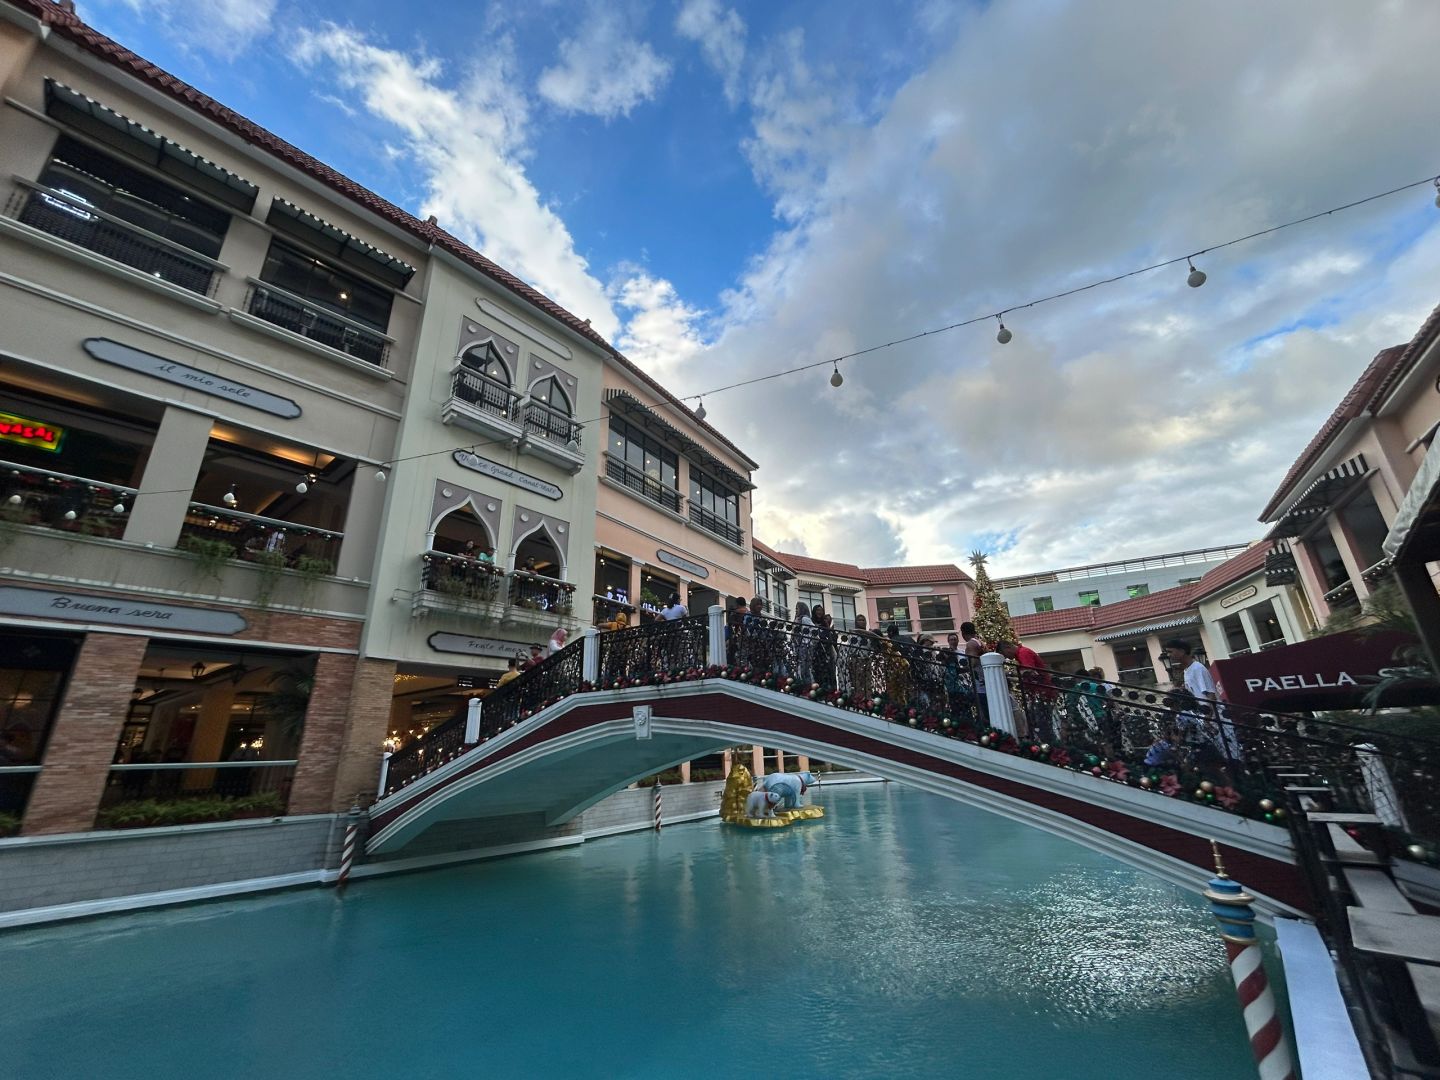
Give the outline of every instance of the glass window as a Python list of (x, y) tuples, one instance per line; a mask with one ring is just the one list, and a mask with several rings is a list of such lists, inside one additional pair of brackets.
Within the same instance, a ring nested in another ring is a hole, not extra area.
[(1087, 590), (1078, 593), (1078, 598), (1080, 606), (1100, 606), (1101, 602), (1099, 590)]
[(302, 252), (279, 240), (273, 240), (259, 276), (261, 280), (302, 298), (312, 304), (341, 314), (351, 319), (384, 332), (388, 327), (393, 299), (392, 292), (368, 284), (362, 280)]
[(768, 599), (770, 595), (769, 588), (769, 579), (763, 572), (757, 571), (755, 575), (755, 595), (764, 598)]
[(1200, 581), (1202, 577), (1196, 576), (1191, 577), (1185, 577), (1178, 579), (1177, 585), (1182, 586), (1196, 583)]
[(1349, 576), (1340, 552), (1327, 528), (1322, 526), (1320, 530), (1304, 540), (1306, 544), (1312, 550), (1324, 576), (1327, 590), (1333, 590), (1349, 581)]
[(848, 630), (853, 628), (855, 624), (856, 608), (855, 596), (851, 594), (832, 594), (831, 612), (837, 629)]
[(902, 597), (898, 598), (887, 598), (877, 600), (877, 615), (879, 625), (875, 628), (883, 633), (891, 622), (897, 625), (900, 631), (908, 633), (910, 629), (910, 619), (908, 599)]
[(466, 367), (482, 373), (507, 385), (511, 384), (508, 368), (500, 354), (493, 344), (488, 343), (469, 349), (462, 358), (462, 364)]
[(1232, 614), (1220, 620), (1219, 625), (1225, 636), (1228, 650), (1232, 656), (1250, 652), (1250, 645), (1245, 633), (1239, 614)]
[(919, 626), (922, 631), (936, 631), (953, 629), (955, 625), (949, 596), (922, 596), (917, 599)]
[(817, 605), (824, 607), (824, 592), (818, 589), (801, 586), (797, 593), (797, 602), (805, 604), (809, 609)]
[(567, 415), (573, 415), (571, 403), (558, 378), (550, 376), (537, 383), (531, 390), (531, 397)]
[(609, 420), (610, 436), (609, 448), (612, 459), (618, 459), (648, 477), (671, 489), (678, 489), (678, 455), (620, 418), (611, 415)]
[(1053, 598), (1048, 595), (1043, 597), (1035, 597), (1033, 600), (1034, 608), (1036, 613), (1050, 612), (1054, 610)]
[(1382, 546), (1388, 534), (1389, 529), (1370, 489), (1366, 486), (1340, 510), (1340, 515), (1349, 532), (1357, 560), (1362, 568), (1369, 568), (1382, 561), (1384, 557)]
[(1127, 594), (1129, 598), (1137, 598), (1149, 595), (1150, 589), (1148, 584), (1142, 583), (1127, 586)]
[(1248, 609), (1251, 613), (1259, 640), (1258, 644), (1261, 649), (1286, 642), (1285, 634), (1272, 600), (1266, 599)]
[(692, 504), (700, 506), (702, 510), (712, 514), (731, 525), (738, 526), (739, 520), (738, 494), (724, 487), (720, 482), (701, 472), (692, 465), (690, 472), (690, 496)]

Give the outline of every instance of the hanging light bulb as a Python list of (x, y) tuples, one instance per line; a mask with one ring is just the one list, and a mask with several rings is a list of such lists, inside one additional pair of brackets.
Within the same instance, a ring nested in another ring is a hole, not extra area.
[(232, 484), (229, 489), (222, 497), (222, 501), (226, 507), (234, 507), (238, 504), (238, 499), (235, 492), (236, 486)]
[(843, 384), (844, 380), (843, 376), (838, 369), (838, 360), (834, 362), (835, 366), (829, 381), (832, 386), (838, 388)]
[(1189, 267), (1189, 273), (1187, 277), (1187, 284), (1193, 288), (1197, 288), (1203, 285), (1207, 281), (1207, 276), (1203, 271), (1196, 268), (1193, 263), (1193, 260), (1187, 258), (1187, 263)]
[(303, 494), (307, 493), (311, 485), (317, 482), (319, 478), (313, 473), (309, 473), (302, 477), (296, 485), (294, 490), (299, 494)]
[(18, 494), (13, 494), (6, 499), (9, 505), (20, 505), (22, 502), (22, 496)]
[(996, 317), (999, 324), (999, 330), (996, 336), (997, 342), (1003, 345), (1008, 343), (1012, 340), (1013, 336), (1012, 332), (1006, 327), (1001, 316), (997, 315)]
[(387, 478), (387, 474), (385, 469), (383, 466), (375, 471), (375, 480), (378, 482), (385, 482)]
[(65, 511), (63, 517), (65, 521), (75, 521), (78, 515), (74, 509)]
[(703, 398), (701, 398), (695, 411), (695, 416), (701, 421), (705, 420), (707, 413), (703, 403)]
[(112, 512), (118, 514), (122, 514), (126, 512), (126, 507), (123, 502), (118, 501), (111, 508)]

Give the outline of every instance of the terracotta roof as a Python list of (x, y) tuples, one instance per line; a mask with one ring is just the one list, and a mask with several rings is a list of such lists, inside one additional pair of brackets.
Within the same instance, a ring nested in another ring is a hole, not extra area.
[(1440, 305), (1436, 306), (1405, 348), (1405, 352), (1382, 378), (1371, 395), (1371, 401), (1374, 406), (1382, 405), (1385, 398), (1404, 375), (1419, 361), (1426, 351), (1440, 339)]
[(1192, 598), (1198, 582), (1162, 590), (1148, 595), (1093, 609), (1096, 617), (1093, 625), (1097, 628), (1117, 626), (1183, 611), (1192, 606)]
[(766, 558), (781, 565), (785, 569), (794, 572), (794, 568), (787, 562), (787, 557), (783, 557), (772, 548), (752, 536), (752, 542), (753, 548)]
[(1011, 622), (1016, 634), (1021, 637), (1079, 629), (1087, 629), (1093, 626), (1097, 613), (1102, 610), (1098, 605), (1091, 605), (1013, 616)]
[(1241, 554), (1230, 559), (1206, 573), (1199, 582), (1191, 584), (1192, 601), (1198, 602), (1202, 598), (1252, 574), (1263, 567), (1270, 550), (1270, 545), (1258, 541)]
[(776, 552), (778, 559), (789, 568), (798, 573), (808, 572), (833, 577), (840, 577), (865, 582), (865, 575), (857, 565), (817, 559), (789, 553)]
[(967, 574), (954, 564), (935, 564), (933, 565), (890, 567), (876, 567), (858, 568), (868, 583), (888, 585), (918, 583), (934, 583), (972, 580)]
[(679, 409), (690, 420), (740, 457), (752, 470), (759, 465), (716, 429), (696, 417), (689, 407), (611, 345), (585, 321), (437, 225), (423, 221), (87, 25), (73, 10), (48, 0), (2, 0), (40, 20), (46, 27), (88, 52), (167, 95), (286, 164), (317, 179), (336, 192), (425, 242), (447, 251), (596, 346)]
[(1385, 349), (1378, 353), (1293, 464), (1260, 515), (1259, 520), (1265, 522), (1272, 520), (1277, 509), (1291, 490), (1320, 457), (1324, 450), (1344, 426), (1364, 412), (1382, 385), (1388, 386), (1390, 377), (1397, 372), (1403, 355), (1409, 352), (1410, 346), (1400, 345)]

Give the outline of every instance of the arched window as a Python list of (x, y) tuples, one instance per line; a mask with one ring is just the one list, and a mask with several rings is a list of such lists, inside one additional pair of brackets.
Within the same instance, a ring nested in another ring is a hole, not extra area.
[(463, 366), (509, 386), (511, 382), (509, 369), (493, 342), (486, 342), (468, 349), (463, 355), (461, 361)]
[(573, 409), (570, 401), (562, 386), (559, 377), (552, 375), (539, 381), (531, 388), (530, 395), (532, 399), (542, 402), (551, 408), (568, 416), (573, 415)]

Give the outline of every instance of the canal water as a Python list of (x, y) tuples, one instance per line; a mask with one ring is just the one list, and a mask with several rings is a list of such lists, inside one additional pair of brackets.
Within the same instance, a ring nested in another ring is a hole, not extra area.
[(1200, 899), (1059, 838), (953, 802), (890, 784), (821, 788), (827, 819), (782, 830), (747, 832), (708, 821), (597, 841), (569, 849), (355, 884), (347, 892), (299, 891), (0, 935), (0, 1074), (10, 1080), (73, 1078), (578, 1078), (1005, 1078), (1221, 1080), (1254, 1074), (1217, 930)]

